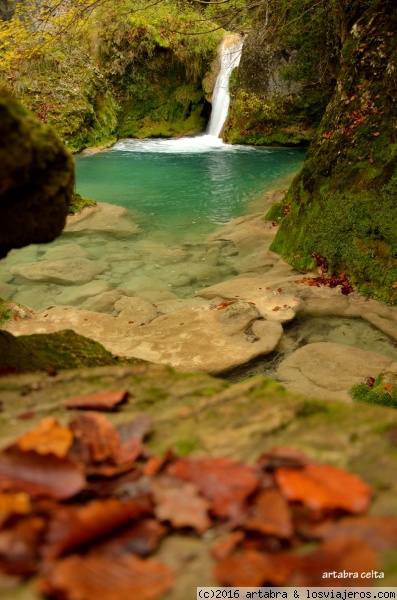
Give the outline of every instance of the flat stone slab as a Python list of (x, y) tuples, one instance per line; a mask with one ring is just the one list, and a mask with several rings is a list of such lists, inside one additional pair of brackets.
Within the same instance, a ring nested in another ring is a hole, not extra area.
[(92, 261), (85, 258), (71, 258), (62, 260), (47, 260), (35, 263), (23, 264), (12, 268), (12, 272), (16, 275), (31, 281), (56, 283), (66, 285), (82, 285), (92, 280), (105, 269), (105, 264), (97, 261)]
[(354, 385), (361, 384), (369, 377), (377, 377), (382, 371), (397, 370), (397, 363), (387, 357), (377, 353), (363, 350), (342, 344), (327, 342), (319, 342), (306, 345), (298, 350), (281, 362), (277, 370), (277, 379), (287, 386), (289, 390), (299, 392), (311, 397), (328, 400), (351, 400), (348, 390)]
[(69, 232), (78, 232), (88, 230), (99, 232), (110, 232), (122, 234), (135, 234), (140, 230), (139, 226), (133, 222), (127, 209), (123, 207), (106, 203), (99, 203), (94, 207), (86, 207), (78, 214), (68, 216), (66, 225), (64, 231)]
[[(170, 365), (180, 371), (196, 371), (212, 373), (220, 373), (245, 363), (260, 355), (265, 355), (275, 348), (282, 334), (282, 326), (278, 323), (259, 320), (260, 314), (253, 305), (243, 302), (237, 302), (221, 310), (213, 309), (209, 306), (198, 308), (187, 308), (161, 316), (144, 325), (140, 325), (141, 320), (139, 307), (134, 311), (128, 307), (121, 311), (118, 317), (70, 307), (55, 307), (17, 323), (13, 322), (8, 324), (6, 329), (15, 335), (38, 333), (49, 333), (67, 328), (97, 341), (114, 354), (121, 356), (139, 358), (157, 363)], [(123, 300), (119, 306), (127, 306), (129, 300)], [(144, 310), (149, 310), (147, 302)]]

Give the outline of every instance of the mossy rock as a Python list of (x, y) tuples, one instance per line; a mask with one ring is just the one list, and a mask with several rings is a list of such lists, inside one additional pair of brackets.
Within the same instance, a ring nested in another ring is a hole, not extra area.
[(5, 256), (13, 248), (19, 248), (32, 243), (43, 243), (51, 241), (60, 234), (65, 224), (74, 185), (74, 166), (72, 156), (50, 129), (20, 105), (18, 101), (4, 90), (0, 90), (0, 179), (2, 183), (0, 189), (0, 215), (3, 226), (0, 233), (0, 258)]
[(295, 179), (284, 201), (291, 205), (291, 212), (282, 222), (271, 248), (299, 269), (307, 269), (313, 266), (312, 254), (317, 253), (325, 257), (332, 273), (346, 272), (357, 289), (362, 293), (393, 304), (397, 303), (397, 187), (397, 78), (395, 70), (387, 67), (397, 61), (397, 41), (394, 34), (397, 24), (394, 2), (376, 2), (364, 14), (345, 44), (342, 53), (340, 76), (336, 90), (308, 152), (301, 172)]
[(82, 367), (89, 367), (107, 365), (128, 364), (132, 361), (116, 358), (100, 344), (90, 339), (77, 334), (71, 330), (65, 330), (56, 333), (48, 334), (38, 334), (16, 337), (5, 331), (0, 331), (0, 369), (4, 372), (12, 371), (25, 372), (40, 370), (48, 370), (52, 371)]
[(372, 388), (368, 385), (365, 384), (354, 386), (350, 391), (355, 400), (368, 403), (397, 408), (397, 373), (386, 372), (380, 374), (375, 381)]

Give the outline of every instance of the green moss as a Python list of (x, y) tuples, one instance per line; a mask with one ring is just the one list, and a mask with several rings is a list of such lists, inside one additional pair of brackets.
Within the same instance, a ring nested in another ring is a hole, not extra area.
[(79, 193), (75, 192), (74, 191), (71, 203), (69, 207), (69, 214), (76, 214), (82, 211), (83, 208), (88, 207), (92, 207), (97, 204), (95, 200), (87, 198), (82, 197)]
[(117, 365), (131, 362), (131, 361), (115, 359), (101, 344), (77, 334), (70, 330), (66, 330), (51, 334), (38, 334), (15, 337), (4, 331), (0, 331), (0, 367), (6, 369), (10, 368), (22, 372), (53, 369), (66, 369), (89, 366)]
[(373, 387), (371, 388), (367, 385), (358, 385), (351, 388), (350, 392), (353, 398), (357, 401), (397, 408), (397, 374), (388, 372), (379, 375), (375, 381)]
[(280, 202), (274, 204), (267, 213), (264, 218), (264, 220), (269, 221), (278, 221), (282, 219), (285, 215), (284, 216), (285, 204)]
[(0, 328), (8, 321), (12, 318), (12, 312), (10, 307), (10, 303), (2, 298), (0, 298)]

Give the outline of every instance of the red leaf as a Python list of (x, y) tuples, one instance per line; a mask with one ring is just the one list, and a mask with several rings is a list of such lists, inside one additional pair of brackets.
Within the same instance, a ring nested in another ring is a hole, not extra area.
[(253, 467), (249, 466), (226, 457), (195, 459), (185, 458), (178, 460), (167, 468), (167, 473), (178, 478), (195, 483), (203, 495), (211, 501), (211, 511), (221, 517), (235, 517), (241, 514), (244, 501), (256, 490), (259, 482), (258, 477)]
[(71, 409), (84, 409), (107, 410), (111, 410), (126, 400), (128, 396), (128, 391), (123, 391), (105, 392), (69, 398), (64, 403), (65, 407)]

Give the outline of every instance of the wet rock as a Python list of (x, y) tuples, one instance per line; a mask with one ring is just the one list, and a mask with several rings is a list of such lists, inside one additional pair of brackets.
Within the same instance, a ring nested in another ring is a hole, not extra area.
[(29, 263), (16, 266), (11, 269), (14, 274), (27, 280), (36, 281), (51, 282), (66, 285), (77, 285), (86, 283), (102, 272), (106, 266), (102, 263), (96, 262), (83, 258), (72, 258), (61, 260), (48, 260), (36, 263)]
[(118, 318), (127, 320), (128, 322), (132, 321), (136, 325), (142, 325), (150, 322), (157, 317), (157, 311), (153, 304), (142, 298), (136, 297), (128, 297), (124, 296), (115, 302), (114, 309), (119, 312)]
[(359, 349), (350, 346), (329, 342), (321, 342), (306, 345), (281, 362), (277, 370), (277, 378), (291, 390), (300, 392), (310, 397), (315, 397), (321, 399), (352, 400), (348, 391), (352, 386), (363, 383), (369, 376), (376, 377), (383, 371), (397, 369), (397, 363), (383, 355)]
[(67, 220), (65, 231), (72, 232), (78, 232), (88, 230), (98, 232), (111, 232), (115, 234), (123, 235), (136, 234), (139, 230), (139, 226), (132, 221), (130, 217), (127, 209), (120, 206), (103, 203), (98, 203), (95, 207), (85, 208), (81, 213), (74, 215), (70, 215)]
[(68, 287), (61, 293), (57, 296), (56, 300), (57, 304), (68, 305), (79, 305), (88, 298), (95, 297), (109, 290), (110, 284), (104, 281), (98, 280), (94, 280), (80, 286)]
[(4, 90), (0, 90), (0, 220), (5, 226), (0, 229), (0, 257), (4, 257), (13, 248), (20, 248), (31, 243), (49, 242), (59, 235), (65, 223), (74, 183), (74, 168), (72, 156), (50, 129), (26, 110), (11, 96)]
[(120, 289), (114, 289), (102, 293), (97, 295), (98, 296), (88, 298), (82, 305), (82, 308), (92, 311), (107, 313), (111, 314), (115, 309), (115, 303), (121, 298), (123, 298), (132, 294), (126, 290)]
[(82, 248), (82, 246), (76, 243), (66, 243), (57, 245), (47, 250), (41, 260), (58, 260), (69, 259), (70, 257), (77, 258), (88, 258), (87, 251)]

